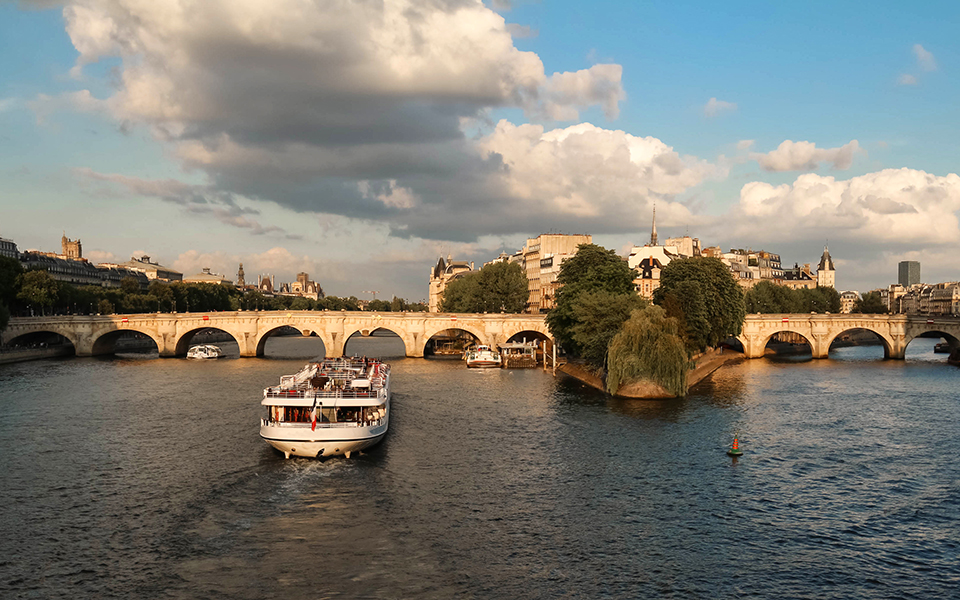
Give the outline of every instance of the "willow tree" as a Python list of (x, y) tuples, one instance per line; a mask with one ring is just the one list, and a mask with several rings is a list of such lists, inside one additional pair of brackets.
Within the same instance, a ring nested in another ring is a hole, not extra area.
[(635, 310), (610, 342), (608, 350), (606, 386), (609, 393), (615, 394), (622, 385), (641, 380), (649, 380), (659, 385), (672, 394), (679, 397), (685, 396), (687, 389), (687, 374), (689, 367), (687, 350), (676, 319), (666, 316), (666, 311), (658, 306), (652, 305), (640, 310)]

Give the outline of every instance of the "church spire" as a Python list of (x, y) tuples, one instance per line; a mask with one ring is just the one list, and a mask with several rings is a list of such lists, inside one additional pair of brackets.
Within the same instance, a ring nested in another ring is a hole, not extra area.
[(650, 246), (658, 246), (658, 239), (656, 225), (656, 207), (654, 203), (653, 210), (653, 214), (652, 229), (650, 241)]

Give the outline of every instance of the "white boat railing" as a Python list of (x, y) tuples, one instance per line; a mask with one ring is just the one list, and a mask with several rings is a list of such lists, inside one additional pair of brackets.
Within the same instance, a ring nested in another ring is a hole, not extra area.
[[(323, 423), (319, 422), (316, 425), (316, 429), (344, 428), (375, 427), (383, 425), (384, 419), (379, 419), (363, 423), (349, 421), (332, 423), (328, 422)], [(261, 426), (265, 426), (287, 428), (309, 428), (313, 429), (312, 422), (306, 422), (270, 421), (266, 419), (261, 419)]]
[(309, 399), (316, 398), (334, 398), (338, 399), (347, 398), (371, 398), (385, 396), (384, 390), (380, 389), (373, 391), (359, 391), (345, 390), (323, 391), (289, 390), (274, 388), (268, 388), (263, 395), (267, 398), (287, 399), (296, 398), (305, 398)]

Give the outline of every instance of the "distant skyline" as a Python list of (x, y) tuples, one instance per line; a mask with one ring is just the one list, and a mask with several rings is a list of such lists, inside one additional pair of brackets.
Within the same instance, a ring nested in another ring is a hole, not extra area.
[(689, 234), (708, 246), (762, 249), (781, 254), (784, 266), (817, 262), (827, 242), (837, 269), (837, 288), (864, 291), (897, 282), (899, 261), (920, 261), (926, 283), (960, 279), (960, 180), (956, 165), (960, 135), (956, 3), (807, 3), (431, 1), (394, 0), (372, 3), (231, 0), (175, 1), (38, 0), (0, 3), (0, 234), (26, 249), (58, 250), (61, 233), (83, 240), (84, 255), (94, 261), (124, 261), (138, 253), (190, 275), (206, 266), (233, 279), (242, 261), (249, 281), (266, 272), (288, 282), (303, 270), (334, 296), (426, 298), (429, 269), (440, 255), (481, 263), (544, 232), (591, 233), (595, 242), (623, 254), (648, 240), (654, 202), (660, 239)]

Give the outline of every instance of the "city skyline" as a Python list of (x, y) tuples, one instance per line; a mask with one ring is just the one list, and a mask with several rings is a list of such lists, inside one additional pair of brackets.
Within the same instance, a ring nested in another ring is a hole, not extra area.
[(544, 232), (586, 233), (621, 254), (647, 240), (654, 202), (661, 238), (689, 234), (712, 246), (764, 249), (781, 255), (785, 264), (815, 262), (828, 241), (837, 266), (838, 288), (864, 291), (895, 283), (899, 261), (919, 260), (926, 281), (956, 280), (955, 254), (960, 238), (960, 180), (950, 159), (956, 154), (956, 50), (951, 25), (959, 10), (951, 4), (929, 5), (923, 14), (891, 2), (867, 13), (834, 4), (797, 7), (744, 3), (735, 8), (698, 4), (550, 3), (384, 2), (382, 13), (360, 4), (334, 10), (292, 2), (271, 2), (269, 11), (234, 2), (150, 3), (84, 1), (0, 3), (0, 184), (3, 188), (0, 234), (26, 249), (56, 250), (61, 231), (84, 241), (84, 255), (96, 262), (123, 261), (140, 252), (187, 274), (207, 267), (230, 276), (241, 261), (249, 273), (270, 272), (286, 280), (305, 270), (332, 295), (364, 297), (363, 289), (414, 299), (426, 297), (427, 271), (440, 255), (482, 263)]

